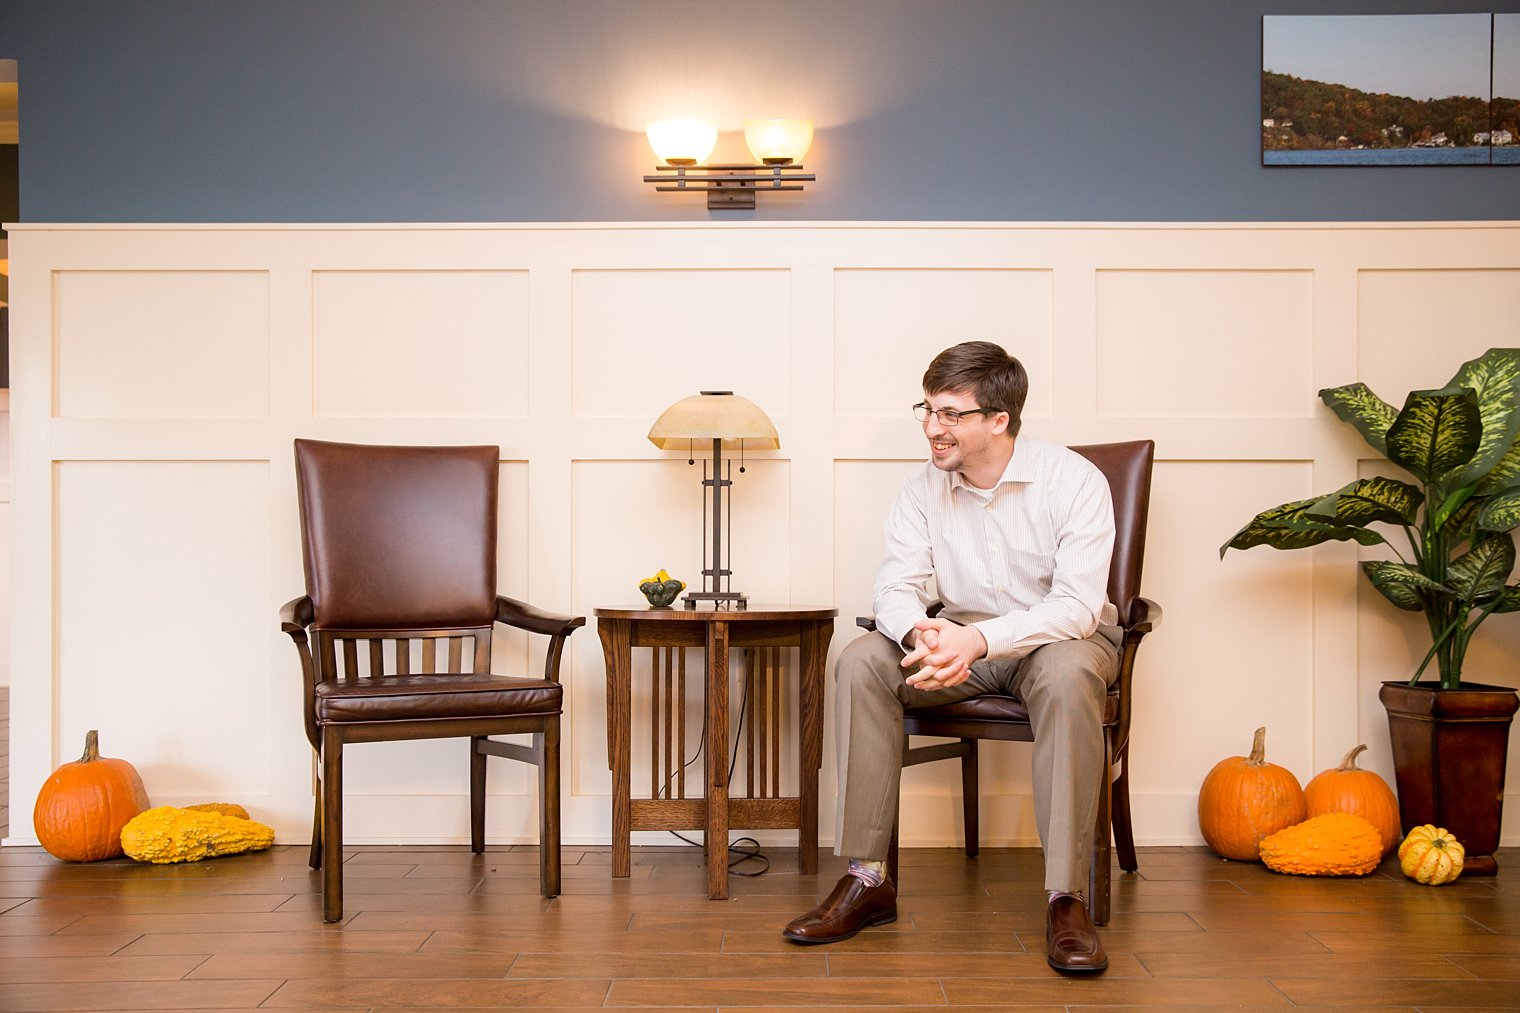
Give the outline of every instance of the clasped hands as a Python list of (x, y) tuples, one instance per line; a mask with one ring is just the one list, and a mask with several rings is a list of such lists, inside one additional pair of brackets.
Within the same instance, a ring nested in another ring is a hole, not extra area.
[(903, 669), (919, 669), (907, 677), (906, 683), (913, 688), (929, 691), (955, 686), (969, 678), (971, 664), (987, 654), (987, 644), (982, 634), (975, 626), (963, 626), (940, 618), (928, 618), (916, 624), (910, 637), (911, 649), (901, 662)]

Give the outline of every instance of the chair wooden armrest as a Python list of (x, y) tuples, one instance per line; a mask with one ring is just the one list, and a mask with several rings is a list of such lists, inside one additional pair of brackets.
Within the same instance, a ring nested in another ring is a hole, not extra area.
[(310, 597), (304, 595), (286, 602), (279, 610), (281, 631), (295, 638), (304, 639), (307, 630), (314, 618), (313, 606)]
[(552, 637), (545, 657), (544, 678), (549, 681), (558, 682), (563, 647), (567, 639), (575, 630), (584, 626), (586, 621), (585, 616), (571, 616), (548, 612), (523, 602), (502, 596), (496, 596), (497, 612), (496, 621), (517, 628)]
[(308, 634), (308, 629), (314, 619), (314, 610), (310, 597), (304, 595), (286, 602), (279, 610), (281, 631), (290, 636), (298, 652), (301, 668), (304, 698), (307, 702), (304, 712), (304, 721), (307, 738), (314, 750), (320, 751), (320, 731), (311, 702), (315, 693), (316, 671)]
[(496, 596), (496, 621), (519, 629), (550, 636), (569, 636), (575, 629), (585, 626), (585, 616), (571, 616), (548, 612), (527, 603), (502, 596)]
[(1161, 623), (1162, 615), (1162, 609), (1155, 601), (1142, 597), (1136, 597), (1132, 603), (1129, 621), (1125, 626), (1126, 631), (1142, 635), (1152, 632)]

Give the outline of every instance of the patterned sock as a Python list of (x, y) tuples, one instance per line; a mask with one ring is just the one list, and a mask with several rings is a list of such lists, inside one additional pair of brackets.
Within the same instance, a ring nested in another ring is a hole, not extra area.
[(881, 885), (885, 879), (885, 861), (866, 861), (851, 859), (848, 866), (847, 874), (856, 877), (868, 886), (873, 888)]

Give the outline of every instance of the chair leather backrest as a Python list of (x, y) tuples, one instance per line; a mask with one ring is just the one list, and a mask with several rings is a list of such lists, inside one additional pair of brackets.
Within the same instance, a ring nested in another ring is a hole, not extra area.
[(1145, 440), (1070, 447), (1097, 467), (1109, 481), (1115, 514), (1116, 534), (1108, 587), (1109, 600), (1117, 607), (1120, 625), (1128, 625), (1132, 603), (1140, 591), (1155, 441)]
[(314, 625), (323, 629), (360, 630), (479, 628), (493, 624), (495, 611), (499, 449), (493, 446), (421, 447), (362, 445), (297, 439), (295, 453), (307, 594), (313, 602)]

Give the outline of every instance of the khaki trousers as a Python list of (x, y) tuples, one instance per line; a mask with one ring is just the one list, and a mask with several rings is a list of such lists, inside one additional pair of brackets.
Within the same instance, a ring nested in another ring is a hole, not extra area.
[(1107, 690), (1117, 676), (1116, 630), (1104, 630), (1090, 638), (1047, 644), (1021, 659), (977, 661), (965, 683), (931, 692), (908, 687), (904, 679), (912, 672), (900, 666), (904, 651), (883, 634), (872, 632), (848, 644), (836, 664), (836, 711), (840, 793), (835, 854), (862, 860), (885, 860), (896, 815), (901, 775), (904, 708), (936, 706), (990, 693), (1014, 696), (1027, 706), (1034, 734), (1032, 779), (1037, 828), (1045, 854), (1046, 890), (1080, 892), (1087, 888), (1105, 753), (1102, 718)]

